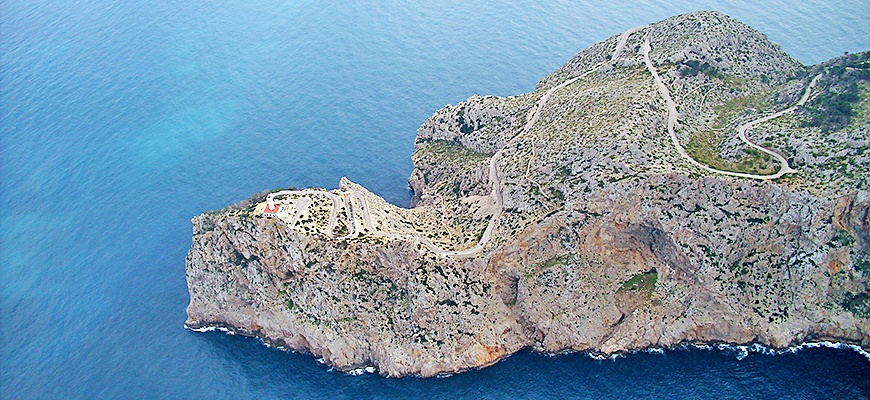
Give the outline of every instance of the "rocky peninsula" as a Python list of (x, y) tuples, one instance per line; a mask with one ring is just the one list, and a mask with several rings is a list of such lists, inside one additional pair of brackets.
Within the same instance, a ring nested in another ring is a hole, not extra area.
[(263, 192), (241, 203), (193, 218), (193, 242), (185, 265), (190, 298), (186, 325), (193, 329), (223, 328), (264, 339), (268, 344), (310, 353), (342, 371), (372, 366), (385, 376), (433, 376), (484, 367), (526, 347), (544, 353), (584, 351), (605, 355), (653, 347), (666, 348), (685, 343), (761, 344), (778, 349), (810, 341), (830, 340), (870, 347), (870, 53), (849, 54), (815, 66), (803, 66), (760, 33), (720, 12), (697, 12), (632, 29), (588, 47), (538, 83), (535, 92), (509, 97), (476, 96), (438, 111), (417, 130), (410, 185), (415, 192), (411, 208), (399, 208), (344, 178), (335, 190), (312, 189)]

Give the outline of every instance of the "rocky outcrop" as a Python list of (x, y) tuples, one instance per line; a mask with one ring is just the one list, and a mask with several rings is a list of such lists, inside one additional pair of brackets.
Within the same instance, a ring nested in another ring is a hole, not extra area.
[[(795, 99), (809, 81), (805, 69), (756, 31), (718, 12), (685, 14), (594, 45), (543, 80), (535, 93), (505, 98), (477, 96), (439, 111), (418, 130), (411, 185), (415, 192), (414, 208), (401, 210), (345, 179), (335, 191), (312, 190), (262, 193), (241, 204), (193, 218), (193, 243), (186, 262), (190, 297), (187, 325), (193, 329), (220, 327), (261, 338), (273, 345), (306, 352), (343, 371), (374, 365), (385, 376), (432, 376), (488, 366), (524, 347), (547, 353), (578, 351), (608, 354), (688, 343), (756, 343), (779, 348), (817, 340), (841, 341), (870, 348), (870, 178), (862, 164), (868, 135), (863, 113), (827, 132), (809, 123), (801, 112), (775, 121), (776, 129), (754, 128), (753, 132), (794, 160), (811, 160), (797, 166), (800, 172), (774, 181), (754, 181), (707, 173), (676, 156), (665, 131), (665, 105), (637, 53), (645, 37), (651, 37), (653, 59), (680, 106), (680, 134), (685, 146), (729, 168), (764, 164), (764, 158), (728, 140), (729, 128)], [(559, 90), (544, 92), (596, 65), (600, 68)], [(864, 91), (854, 107), (868, 107)], [(612, 52), (623, 37), (625, 51)]]
[(834, 227), (846, 232), (857, 240), (860, 249), (866, 253), (870, 253), (870, 193), (863, 191), (843, 197), (836, 202), (833, 220)]

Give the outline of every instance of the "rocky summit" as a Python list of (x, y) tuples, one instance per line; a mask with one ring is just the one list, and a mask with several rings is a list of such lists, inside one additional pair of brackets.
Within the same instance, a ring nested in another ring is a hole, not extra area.
[(220, 328), (261, 338), (271, 345), (308, 353), (343, 371), (373, 366), (386, 376), (432, 376), (488, 366), (524, 348), (547, 353), (582, 351), (602, 355), (689, 343), (760, 344), (778, 349), (820, 339), (870, 346), (870, 53), (848, 54), (813, 67), (804, 66), (752, 28), (719, 12), (698, 12), (625, 31), (587, 48), (538, 83), (535, 92), (509, 97), (476, 96), (437, 111), (417, 131), (410, 184), (415, 192), (411, 208), (398, 207), (344, 178), (337, 189), (292, 189), (261, 193), (234, 206), (195, 217), (186, 273), (190, 296), (187, 326), (195, 330)]

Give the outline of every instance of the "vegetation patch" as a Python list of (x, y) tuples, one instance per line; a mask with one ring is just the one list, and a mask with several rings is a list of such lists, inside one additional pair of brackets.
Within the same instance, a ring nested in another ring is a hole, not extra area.
[(422, 158), (433, 158), (440, 161), (441, 160), (451, 162), (459, 166), (472, 166), (489, 159), (493, 154), (489, 153), (477, 152), (463, 145), (458, 139), (448, 140), (435, 139), (427, 142), (425, 146), (417, 151), (414, 156), (415, 160)]
[[(870, 120), (870, 82), (860, 82), (856, 85), (860, 88), (859, 101), (856, 103), (852, 104), (852, 110), (854, 114), (850, 120), (851, 126), (856, 128), (867, 125)], [(866, 147), (859, 150), (859, 154), (862, 154), (867, 151)]]
[(841, 304), (843, 308), (860, 318), (870, 318), (870, 294), (864, 293), (860, 293), (856, 294), (848, 293)]
[(548, 269), (558, 265), (562, 265), (573, 256), (571, 255), (561, 255), (559, 256), (555, 256), (545, 261), (541, 266), (542, 269)]
[(635, 275), (623, 284), (619, 291), (639, 291), (650, 292), (654, 291), (658, 276), (657, 272), (654, 268), (651, 272), (640, 273)]
[(837, 230), (836, 236), (835, 234), (830, 243), (832, 247), (851, 247), (855, 243), (855, 239), (849, 232), (842, 230)]
[(285, 306), (289, 311), (293, 311), (299, 308), (299, 306), (293, 302), (293, 301), (288, 293), (284, 290), (279, 290), (278, 292), (280, 301), (282, 299)]
[(563, 192), (559, 190), (552, 187), (549, 188), (550, 193), (550, 197), (562, 205), (565, 201), (565, 196)]
[(701, 163), (716, 169), (734, 172), (758, 174), (767, 174), (775, 172), (773, 163), (769, 154), (748, 147), (743, 149), (743, 156), (733, 160), (726, 159), (721, 156), (720, 149), (725, 137), (722, 133), (728, 129), (737, 129), (729, 124), (748, 109), (771, 109), (774, 105), (767, 93), (758, 95), (737, 97), (717, 108), (719, 116), (717, 121), (710, 130), (699, 132), (692, 136), (686, 147), (687, 153), (693, 158)]
[(852, 259), (855, 270), (862, 273), (870, 272), (870, 256), (860, 251), (856, 253), (853, 253), (853, 257)]
[(573, 254), (559, 255), (552, 257), (541, 263), (533, 265), (527, 270), (525, 274), (526, 278), (530, 279), (534, 277), (540, 273), (549, 269), (556, 266), (562, 265), (574, 259), (575, 255)]
[(809, 118), (804, 122), (804, 126), (818, 127), (825, 133), (842, 129), (849, 125), (850, 121), (855, 114), (855, 105), (868, 97), (866, 93), (866, 86), (870, 79), (870, 54), (866, 52), (846, 57), (841, 64), (829, 67), (823, 81), (831, 82), (823, 88), (822, 94), (806, 104), (806, 114)]
[(681, 76), (688, 77), (696, 76), (701, 73), (714, 78), (724, 79), (725, 77), (717, 68), (712, 66), (707, 62), (702, 62), (698, 60), (686, 60), (677, 65), (677, 71)]
[(719, 150), (722, 138), (711, 131), (706, 131), (693, 136), (686, 148), (687, 152), (696, 160), (706, 165), (716, 169), (733, 172), (757, 174), (767, 174), (775, 172), (772, 164), (770, 155), (752, 148), (747, 148), (743, 149), (744, 156), (735, 160), (728, 160), (721, 157)]

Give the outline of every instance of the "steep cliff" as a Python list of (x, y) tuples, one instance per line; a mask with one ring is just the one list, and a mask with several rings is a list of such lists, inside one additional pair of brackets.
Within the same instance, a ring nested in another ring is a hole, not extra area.
[(410, 184), (415, 192), (412, 209), (398, 208), (345, 179), (336, 190), (305, 189), (259, 194), (241, 204), (193, 218), (193, 243), (186, 262), (190, 300), (187, 325), (192, 328), (222, 327), (315, 355), (342, 371), (371, 365), (387, 376), (434, 375), (486, 366), (525, 347), (544, 352), (585, 351), (606, 354), (686, 343), (757, 343), (780, 348), (812, 340), (844, 341), (870, 348), (870, 118), (870, 55), (851, 54), (814, 67), (804, 67), (757, 31), (719, 12), (685, 14), (619, 34), (588, 48), (539, 83), (536, 92), (505, 98), (476, 96), (436, 112), (418, 131)]

